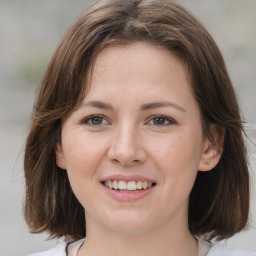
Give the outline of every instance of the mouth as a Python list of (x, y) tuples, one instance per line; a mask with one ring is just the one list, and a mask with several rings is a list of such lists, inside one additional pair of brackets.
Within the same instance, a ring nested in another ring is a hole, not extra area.
[(108, 188), (118, 192), (129, 193), (134, 193), (143, 191), (147, 190), (156, 185), (156, 183), (149, 182), (145, 181), (133, 181), (115, 180), (108, 180), (100, 182), (104, 185), (104, 186)]

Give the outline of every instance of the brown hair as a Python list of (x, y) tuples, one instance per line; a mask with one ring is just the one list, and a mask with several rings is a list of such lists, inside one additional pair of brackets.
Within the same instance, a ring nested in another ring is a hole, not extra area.
[(236, 97), (221, 54), (213, 39), (201, 24), (192, 15), (179, 5), (169, 0), (110, 0), (100, 2), (87, 10), (67, 32), (54, 55), (44, 77), (34, 109), (31, 125), (26, 144), (24, 165), (26, 185), (25, 218), (32, 232), (49, 231), (51, 236), (77, 239), (85, 236), (85, 227), (84, 210), (74, 195), (69, 184), (67, 174), (56, 166), (55, 151), (56, 143), (60, 140), (61, 126), (62, 119), (69, 113), (77, 107), (88, 89), (83, 86), (95, 59), (100, 50), (109, 45), (142, 41), (163, 46), (179, 56), (188, 65), (193, 91), (201, 111), (204, 136), (211, 138), (209, 124), (214, 123), (225, 128), (225, 136), (223, 153), (219, 163), (214, 169), (208, 172), (199, 172), (190, 196), (189, 207), (189, 227), (192, 234), (204, 236), (209, 238), (223, 239), (229, 237), (242, 230), (247, 224), (249, 204), (249, 179), (245, 145), (243, 137), (243, 129)]

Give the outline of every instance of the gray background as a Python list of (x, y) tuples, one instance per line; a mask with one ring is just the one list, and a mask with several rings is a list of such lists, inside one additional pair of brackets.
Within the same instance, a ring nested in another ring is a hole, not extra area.
[[(0, 0), (0, 132), (0, 166), (1, 170), (0, 189), (0, 256), (19, 256), (49, 248), (59, 241), (45, 241), (47, 234), (37, 235), (30, 234), (22, 217), (22, 205), (24, 198), (24, 182), (22, 166), (24, 145), (35, 95), (46, 67), (60, 39), (66, 30), (73, 22), (79, 13), (93, 1), (78, 0), (74, 1), (68, 0)], [(181, 3), (199, 18), (208, 29), (215, 39), (223, 54), (240, 101), (246, 122), (246, 127), (250, 140), (255, 143), (256, 131), (255, 99), (256, 93), (256, 28), (256, 0), (182, 0), (177, 2)], [(252, 200), (250, 229), (223, 243), (248, 250), (256, 251), (256, 205), (254, 196)], [(249, 142), (249, 151), (252, 164), (252, 184), (256, 183), (255, 176), (255, 164), (256, 160), (255, 146)], [(251, 194), (255, 195), (255, 184)]]

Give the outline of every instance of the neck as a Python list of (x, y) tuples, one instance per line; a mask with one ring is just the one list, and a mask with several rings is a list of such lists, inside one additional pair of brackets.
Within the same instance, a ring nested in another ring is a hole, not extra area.
[(102, 256), (100, 255), (109, 256), (127, 256), (129, 255), (152, 256), (158, 255), (165, 256), (177, 255), (182, 256), (197, 256), (198, 250), (197, 241), (194, 236), (192, 236), (185, 224), (183, 227), (178, 227), (175, 224), (170, 227), (169, 225), (165, 225), (162, 227), (158, 227), (150, 232), (136, 233), (122, 233), (108, 230), (98, 229), (93, 223), (91, 230), (88, 224), (86, 240), (78, 255), (81, 256)]

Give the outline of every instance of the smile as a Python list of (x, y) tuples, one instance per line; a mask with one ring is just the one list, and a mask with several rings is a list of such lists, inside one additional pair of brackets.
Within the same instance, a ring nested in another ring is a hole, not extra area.
[(132, 201), (141, 199), (148, 196), (149, 195), (155, 190), (156, 186), (157, 183), (153, 180), (143, 177), (135, 175), (131, 175), (127, 176), (120, 175), (116, 174), (118, 175), (111, 175), (107, 177), (103, 180), (101, 180), (101, 184), (106, 194), (116, 200), (121, 201)]
[(108, 180), (103, 182), (103, 184), (107, 187), (111, 189), (116, 190), (120, 192), (139, 192), (139, 191), (148, 189), (155, 185), (155, 183), (144, 181), (130, 181), (118, 180), (120, 181), (114, 180)]

